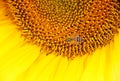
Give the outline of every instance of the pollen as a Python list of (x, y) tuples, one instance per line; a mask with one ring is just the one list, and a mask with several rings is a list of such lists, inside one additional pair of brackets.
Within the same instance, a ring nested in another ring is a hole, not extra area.
[(29, 42), (38, 46), (41, 47), (40, 50), (47, 51), (46, 55), (51, 54), (53, 53), (51, 52), (55, 52), (55, 55), (60, 55), (64, 57), (73, 58), (73, 57), (82, 56), (86, 54), (90, 54), (96, 50), (96, 49), (101, 48), (105, 46), (114, 40), (114, 36), (119, 33), (118, 30), (120, 26), (120, 3), (116, 0), (4, 0), (6, 8), (6, 9), (9, 13), (10, 16), (18, 27), (17, 29), (21, 32), (21, 36), (23, 36), (27, 42)]

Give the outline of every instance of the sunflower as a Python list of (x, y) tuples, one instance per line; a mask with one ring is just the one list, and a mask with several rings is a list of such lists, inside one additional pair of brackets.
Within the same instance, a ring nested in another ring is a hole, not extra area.
[(0, 0), (0, 59), (0, 81), (120, 81), (119, 74), (120, 76), (120, 32), (120, 5), (119, 1), (115, 0)]

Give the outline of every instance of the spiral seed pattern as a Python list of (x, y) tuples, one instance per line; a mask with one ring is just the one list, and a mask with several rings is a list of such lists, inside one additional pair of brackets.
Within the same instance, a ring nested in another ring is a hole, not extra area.
[(47, 54), (52, 54), (50, 53), (55, 51), (56, 55), (61, 55), (66, 57), (71, 58), (78, 56), (81, 56), (86, 54), (90, 54), (96, 50), (97, 48), (102, 47), (110, 43), (113, 39), (116, 33), (117, 35), (118, 33), (118, 29), (120, 26), (120, 5), (118, 1), (116, 0), (65, 0), (6, 0), (8, 1), (3, 1), (8, 4), (7, 5), (8, 10), (12, 16), (10, 17), (14, 18), (15, 24), (18, 25), (18, 30), (22, 32), (22, 36), (24, 36), (27, 41), (39, 46), (43, 48), (40, 49), (49, 53)]

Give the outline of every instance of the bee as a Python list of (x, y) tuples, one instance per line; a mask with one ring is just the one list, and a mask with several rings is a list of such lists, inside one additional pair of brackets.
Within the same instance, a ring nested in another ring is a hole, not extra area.
[(83, 42), (83, 39), (78, 35), (74, 36), (73, 36), (66, 39), (66, 42), (76, 43), (80, 43)]

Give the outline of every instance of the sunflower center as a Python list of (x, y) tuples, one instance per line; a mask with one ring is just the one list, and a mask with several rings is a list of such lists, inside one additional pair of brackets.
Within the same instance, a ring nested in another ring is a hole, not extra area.
[(114, 35), (118, 33), (118, 28), (120, 25), (120, 10), (119, 12), (120, 7), (117, 1), (113, 1), (105, 0), (106, 1), (90, 0), (87, 1), (85, 0), (38, 0), (8, 0), (8, 4), (10, 13), (11, 13), (13, 18), (15, 19), (17, 23), (16, 23), (19, 27), (18, 29), (22, 32), (22, 36), (24, 36), (26, 40), (35, 44), (42, 47), (41, 49), (50, 53), (52, 52), (56, 52), (56, 56), (57, 55), (67, 56), (69, 58), (79, 56), (81, 56), (85, 54), (89, 54), (97, 49), (97, 48), (102, 47), (108, 44), (113, 40), (114, 36)]

